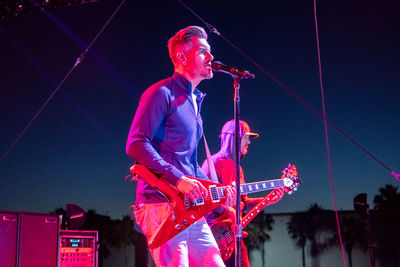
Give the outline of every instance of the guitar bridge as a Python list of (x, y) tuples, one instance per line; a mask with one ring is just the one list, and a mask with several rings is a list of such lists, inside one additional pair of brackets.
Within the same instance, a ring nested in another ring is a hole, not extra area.
[(205, 201), (204, 203), (204, 198), (202, 197), (200, 198), (199, 198), (194, 201), (193, 200), (193, 205), (196, 206), (204, 205)]
[(190, 204), (192, 206), (200, 206), (205, 204), (205, 202), (203, 197), (193, 200), (192, 201), (189, 197), (185, 196), (184, 195), (184, 200), (185, 208), (188, 209), (190, 208)]

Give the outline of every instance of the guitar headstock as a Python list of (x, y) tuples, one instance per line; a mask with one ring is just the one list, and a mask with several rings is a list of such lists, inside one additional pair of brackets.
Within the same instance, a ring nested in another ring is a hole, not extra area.
[(297, 191), (297, 187), (302, 183), (302, 180), (298, 177), (298, 173), (295, 165), (291, 165), (289, 162), (287, 169), (286, 167), (282, 172), (282, 176), (281, 177), (284, 181), (285, 186), (289, 189), (288, 194), (291, 194)]

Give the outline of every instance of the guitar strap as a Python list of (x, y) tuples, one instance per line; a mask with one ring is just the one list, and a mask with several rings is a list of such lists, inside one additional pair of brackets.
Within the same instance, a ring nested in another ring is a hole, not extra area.
[[(222, 184), (216, 173), (215, 167), (213, 163), (207, 142), (205, 136), (204, 131), (203, 134), (203, 139), (204, 141), (207, 158), (207, 162), (209, 170), (211, 180), (214, 182)], [(208, 219), (208, 220), (213, 219), (220, 216), (225, 213), (225, 208), (221, 206), (220, 206), (216, 208), (215, 208), (212, 214), (207, 215)]]
[(215, 167), (213, 163), (209, 149), (205, 136), (204, 132), (203, 131), (203, 136), (205, 147), (206, 154), (207, 156), (207, 160), (208, 168), (210, 173), (210, 177), (212, 181), (217, 183), (221, 183), (221, 181), (219, 181), (219, 179), (216, 173)]

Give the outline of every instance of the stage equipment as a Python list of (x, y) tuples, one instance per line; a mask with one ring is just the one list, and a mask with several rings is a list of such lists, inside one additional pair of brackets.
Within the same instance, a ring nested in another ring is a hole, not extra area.
[(374, 238), (371, 229), (371, 223), (370, 219), (369, 206), (367, 203), (367, 194), (365, 193), (360, 193), (354, 197), (353, 202), (354, 208), (357, 213), (361, 214), (362, 217), (365, 223), (365, 227), (367, 232), (368, 238), (368, 244), (370, 255), (370, 265), (371, 267), (375, 267), (375, 248), (376, 246)]
[(229, 66), (226, 65), (218, 61), (213, 61), (211, 64), (212, 68), (214, 72), (220, 72), (225, 73), (230, 75), (234, 78), (254, 79), (255, 79), (255, 75), (250, 73), (249, 71), (243, 70), (239, 70), (233, 67)]
[(0, 241), (0, 267), (52, 267), (57, 266), (58, 260), (58, 240), (60, 219), (59, 215), (44, 214), (38, 213), (16, 212), (0, 211), (0, 232), (1, 236)]
[(98, 231), (91, 231), (69, 230), (60, 230), (60, 248), (59, 267), (98, 267)]
[(358, 194), (353, 200), (353, 204), (355, 211), (363, 215), (367, 214), (368, 212), (369, 205), (367, 203), (367, 194), (365, 193), (360, 193), (362, 194)]
[(5, 267), (15, 267), (17, 260), (17, 247), (18, 225), (18, 213), (5, 211), (0, 211), (0, 266)]
[(13, 17), (32, 13), (36, 12), (40, 12), (45, 10), (55, 8), (75, 6), (82, 5), (88, 3), (96, 2), (99, 0), (34, 0), (36, 1), (28, 0), (0, 0), (0, 18), (4, 19), (8, 17)]
[(67, 204), (66, 207), (66, 223), (67, 229), (72, 230), (78, 230), (82, 227), (86, 220), (84, 211), (80, 206), (73, 204)]
[[(234, 68), (224, 65), (217, 61), (212, 62), (212, 67), (215, 72), (219, 72), (218, 71), (230, 74), (233, 78), (234, 98), (234, 109), (235, 131), (235, 147), (234, 145), (235, 155), (234, 159), (235, 163), (235, 182), (237, 185), (240, 184), (240, 142), (239, 138), (240, 130), (239, 126), (240, 114), (240, 83), (241, 79), (255, 78), (255, 76), (247, 71), (240, 71)], [(236, 214), (235, 237), (235, 266), (240, 266), (241, 260), (241, 249), (242, 227), (240, 215), (240, 188), (238, 185), (236, 188)]]

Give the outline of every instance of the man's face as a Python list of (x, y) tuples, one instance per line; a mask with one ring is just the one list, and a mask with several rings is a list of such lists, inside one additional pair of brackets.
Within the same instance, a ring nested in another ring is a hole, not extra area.
[(241, 142), (241, 150), (240, 150), (242, 157), (247, 154), (248, 150), (248, 146), (251, 142), (250, 143), (249, 135), (245, 134), (242, 139)]
[(185, 70), (190, 76), (194, 80), (199, 81), (206, 79), (211, 79), (213, 76), (213, 74), (211, 66), (211, 62), (214, 58), (211, 53), (210, 46), (207, 41), (203, 38), (195, 37), (191, 37), (191, 44), (187, 45), (186, 49), (184, 49), (184, 53), (186, 59), (183, 65)]

